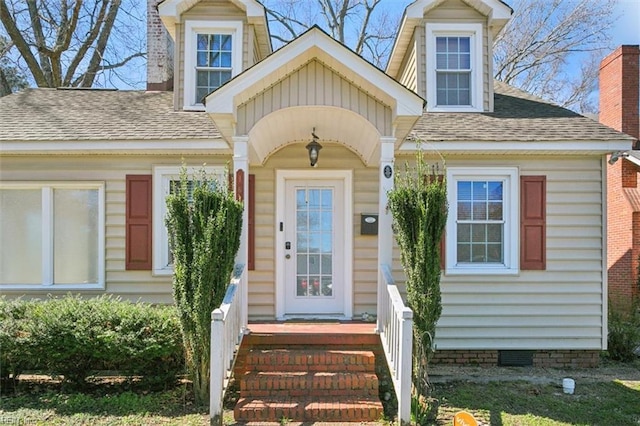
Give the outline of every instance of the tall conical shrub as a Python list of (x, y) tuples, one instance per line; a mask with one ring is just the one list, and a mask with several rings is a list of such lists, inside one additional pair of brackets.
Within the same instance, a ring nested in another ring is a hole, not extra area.
[[(404, 173), (396, 174), (395, 187), (388, 195), (388, 205), (393, 217), (395, 235), (400, 249), (402, 265), (406, 275), (407, 303), (414, 313), (414, 383), (420, 394), (425, 393), (421, 379), (416, 383), (417, 371), (427, 360), (433, 351), (433, 340), (435, 336), (435, 328), (442, 309), (441, 304), (440, 281), (441, 272), (440, 263), (440, 243), (446, 224), (448, 208), (446, 186), (446, 181), (425, 163), (422, 152), (418, 152), (415, 167), (406, 166)], [(420, 359), (423, 354), (426, 359)]]
[(167, 197), (167, 216), (166, 220), (173, 259), (173, 289), (175, 301), (179, 314), (187, 366), (193, 382), (196, 403), (204, 404), (209, 402), (211, 312), (219, 306), (222, 301), (234, 267), (235, 257), (240, 245), (243, 205), (235, 200), (228, 189), (203, 171), (193, 180), (189, 179), (185, 168), (182, 168), (179, 185), (174, 185), (172, 194)]

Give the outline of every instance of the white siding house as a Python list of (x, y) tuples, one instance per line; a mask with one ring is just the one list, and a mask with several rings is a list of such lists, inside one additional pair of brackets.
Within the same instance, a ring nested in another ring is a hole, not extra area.
[[(88, 295), (106, 293), (158, 303), (172, 303), (171, 268), (162, 213), (166, 184), (182, 164), (235, 175), (235, 189), (245, 201), (243, 241), (238, 259), (248, 264), (248, 312), (250, 321), (321, 318), (350, 320), (378, 312), (380, 264), (391, 264), (398, 283), (404, 281), (386, 207), (386, 189), (393, 186), (393, 174), (414, 158), (418, 148), (447, 178), (450, 212), (443, 249), (442, 315), (437, 327), (438, 362), (497, 363), (504, 351), (531, 351), (536, 364), (597, 363), (597, 353), (606, 347), (606, 154), (630, 148), (633, 139), (591, 120), (493, 80), (492, 42), (513, 11), (500, 0), (416, 0), (405, 10), (387, 70), (379, 70), (316, 26), (273, 53), (264, 8), (255, 0), (167, 0), (150, 2), (149, 34), (170, 35), (173, 44), (149, 43), (174, 52), (149, 56), (174, 61), (163, 64), (150, 60), (149, 91), (29, 89), (0, 99), (0, 291), (7, 296), (41, 297), (73, 291)], [(72, 257), (76, 253), (61, 237), (64, 228), (87, 240), (87, 262), (96, 266), (89, 272), (72, 262), (58, 265), (52, 255)], [(80, 231), (54, 205), (66, 192), (92, 198), (73, 212), (94, 226)], [(379, 214), (378, 235), (362, 233), (361, 217)], [(322, 147), (315, 167), (311, 167), (306, 145), (315, 139)], [(34, 236), (16, 249), (12, 237), (15, 229), (28, 230)], [(173, 68), (172, 81), (152, 67)], [(40, 272), (28, 275), (29, 266)], [(169, 84), (172, 90), (156, 91)]]

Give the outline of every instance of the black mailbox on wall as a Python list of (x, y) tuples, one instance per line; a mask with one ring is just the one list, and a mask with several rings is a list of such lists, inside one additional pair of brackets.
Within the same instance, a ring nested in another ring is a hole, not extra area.
[(371, 214), (361, 213), (361, 235), (378, 235), (378, 213)]

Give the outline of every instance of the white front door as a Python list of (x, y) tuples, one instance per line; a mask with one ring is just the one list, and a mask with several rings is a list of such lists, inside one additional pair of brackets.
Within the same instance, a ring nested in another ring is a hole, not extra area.
[(350, 209), (350, 189), (346, 188), (346, 179), (342, 178), (323, 177), (313, 173), (290, 174), (290, 178), (282, 178), (279, 187), (282, 199), (279, 216), (282, 220), (280, 236), (277, 241), (280, 246), (277, 250), (281, 272), (282, 282), (278, 287), (283, 305), (279, 316), (290, 317), (346, 317), (351, 315), (351, 242), (346, 240), (351, 237), (351, 232), (346, 232), (351, 226), (351, 220), (346, 211)]

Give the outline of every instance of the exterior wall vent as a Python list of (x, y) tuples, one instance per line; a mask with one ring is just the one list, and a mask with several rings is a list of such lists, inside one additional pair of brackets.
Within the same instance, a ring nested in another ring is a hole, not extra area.
[(533, 366), (533, 355), (534, 351), (530, 350), (502, 350), (498, 352), (498, 366)]

